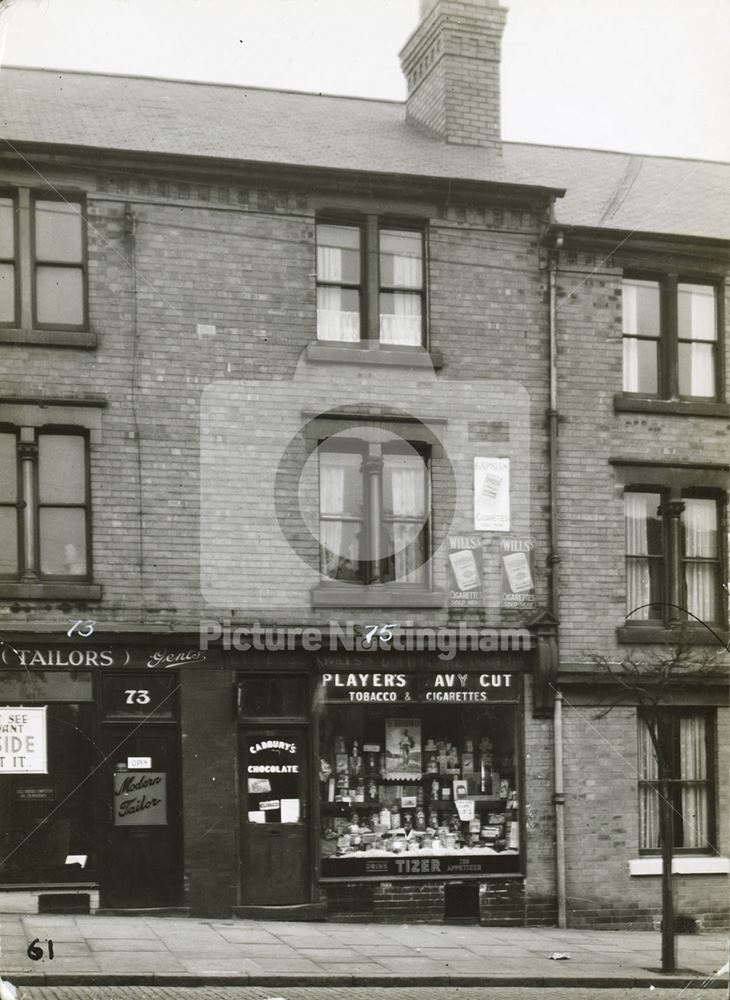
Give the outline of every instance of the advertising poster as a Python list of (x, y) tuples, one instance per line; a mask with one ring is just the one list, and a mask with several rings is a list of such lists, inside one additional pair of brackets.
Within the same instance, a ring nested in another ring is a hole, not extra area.
[(496, 458), (474, 457), (474, 529), (480, 531), (510, 531), (510, 471), (508, 458)]
[(385, 776), (390, 779), (398, 779), (407, 780), (416, 777), (420, 778), (422, 773), (421, 719), (385, 719), (385, 751), (386, 755), (385, 770)]
[(501, 539), (500, 552), (501, 578), (501, 606), (502, 610), (515, 609), (535, 609), (536, 603), (534, 581), (534, 555), (535, 543), (532, 537), (509, 536)]
[(449, 607), (481, 607), (483, 602), (483, 562), (482, 537), (474, 534), (448, 536), (448, 555)]
[(0, 708), (0, 774), (47, 774), (47, 743), (46, 706), (29, 708), (7, 707)]

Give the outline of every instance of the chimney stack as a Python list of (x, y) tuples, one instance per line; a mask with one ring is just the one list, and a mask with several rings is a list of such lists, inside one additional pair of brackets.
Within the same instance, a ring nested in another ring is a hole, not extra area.
[(407, 121), (424, 127), (446, 142), (501, 150), (500, 109), (500, 49), (507, 11), (499, 5), (499, 0), (421, 0), (420, 23), (400, 53), (401, 65), (408, 84), (406, 107)]

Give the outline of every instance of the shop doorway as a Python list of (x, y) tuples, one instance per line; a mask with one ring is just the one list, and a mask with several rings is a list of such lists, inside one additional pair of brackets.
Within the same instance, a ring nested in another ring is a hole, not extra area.
[(308, 778), (309, 766), (308, 733), (306, 726), (246, 726), (239, 731), (241, 830), (241, 898), (244, 905), (267, 906), (303, 904), (310, 900), (310, 857), (308, 827)]
[(102, 908), (160, 908), (180, 905), (181, 883), (179, 760), (176, 728), (148, 725), (116, 725), (104, 727), (103, 744), (108, 761), (102, 775), (103, 790), (101, 798), (103, 812), (101, 853), (102, 857), (100, 885)]

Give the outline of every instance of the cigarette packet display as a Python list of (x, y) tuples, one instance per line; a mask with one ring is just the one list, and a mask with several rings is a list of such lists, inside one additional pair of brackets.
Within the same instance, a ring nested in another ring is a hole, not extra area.
[(515, 552), (503, 555), (503, 561), (508, 580), (511, 590), (515, 593), (523, 593), (531, 591), (534, 587), (534, 583), (526, 553), (522, 552)]

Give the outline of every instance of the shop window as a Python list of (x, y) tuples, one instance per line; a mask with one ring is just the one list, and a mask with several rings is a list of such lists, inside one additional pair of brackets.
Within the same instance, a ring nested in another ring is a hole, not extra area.
[[(377, 674), (325, 674), (321, 709), (319, 759), (322, 877), (369, 878), (423, 875), (441, 877), (520, 871), (519, 768), (519, 719), (513, 675), (462, 675), (435, 675)], [(442, 688), (455, 683), (460, 690)]]
[(35, 193), (26, 187), (0, 193), (0, 340), (11, 342), (43, 343), (76, 346), (91, 346), (94, 340), (88, 332), (87, 303), (86, 229), (83, 198), (79, 194)]
[[(39, 597), (52, 596), (66, 585), (72, 593), (73, 588), (90, 581), (90, 511), (88, 473), (88, 441), (85, 434), (63, 430), (37, 430), (29, 427), (0, 429), (0, 590), (3, 580), (22, 584), (28, 591), (21, 596), (34, 597), (34, 586)], [(90, 591), (84, 596), (95, 596)]]
[(357, 343), (368, 340), (385, 345), (421, 347), (424, 340), (424, 298), (423, 233), (419, 230), (385, 225), (375, 217), (369, 216), (362, 225), (323, 223), (317, 224), (317, 340), (345, 343)]
[(429, 551), (430, 492), (427, 456), (402, 441), (364, 442), (335, 437), (319, 445), (320, 540), (321, 574), (331, 580), (364, 584), (391, 583), (425, 586), (428, 580), (426, 567)]
[(678, 280), (668, 275), (660, 280), (626, 277), (622, 283), (623, 323), (623, 392), (668, 400), (718, 400), (718, 366), (719, 318), (717, 290), (713, 284)]
[(684, 621), (700, 621), (722, 624), (721, 589), (723, 555), (720, 534), (721, 507), (719, 498), (688, 491), (674, 497), (667, 489), (627, 490), (625, 494), (626, 608), (628, 623)]
[(304, 676), (282, 675), (252, 676), (243, 677), (239, 682), (238, 693), (238, 710), (241, 717), (259, 720), (263, 718), (292, 718), (307, 719), (309, 714), (308, 691), (308, 679)]
[[(674, 847), (678, 850), (714, 852), (714, 793), (712, 777), (714, 771), (713, 718), (708, 711), (666, 708), (661, 711), (658, 730), (658, 737), (668, 764)], [(639, 822), (640, 850), (645, 853), (656, 853), (661, 850), (660, 825), (660, 778), (657, 758), (646, 721), (639, 717)]]
[[(0, 881), (7, 883), (60, 883), (94, 881), (96, 868), (95, 849), (93, 783), (90, 776), (102, 758), (92, 739), (92, 704), (49, 704), (47, 708), (47, 774), (3, 774), (0, 784)], [(0, 733), (0, 740), (11, 735)]]

